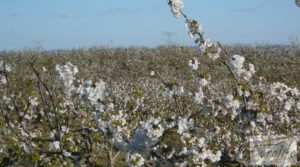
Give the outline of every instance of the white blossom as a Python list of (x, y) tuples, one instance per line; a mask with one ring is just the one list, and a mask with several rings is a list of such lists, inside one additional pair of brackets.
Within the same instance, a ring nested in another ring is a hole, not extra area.
[(297, 103), (297, 109), (300, 110), (300, 99)]
[(207, 79), (203, 78), (201, 78), (198, 83), (200, 87), (207, 86), (209, 82)]
[(151, 71), (150, 74), (150, 76), (155, 76), (155, 72), (153, 71)]
[(64, 65), (56, 65), (56, 71), (58, 75), (58, 78), (63, 82), (65, 86), (70, 87), (75, 79), (75, 76), (78, 72), (77, 66), (76, 66), (69, 62), (68, 62)]
[[(201, 33), (202, 32), (202, 28), (201, 24), (198, 24), (200, 23), (194, 20), (190, 20), (188, 18), (185, 22), (185, 26), (188, 31), (188, 34), (192, 40), (197, 33)], [(198, 40), (196, 44), (199, 44), (200, 40), (199, 42)]]
[(181, 11), (183, 7), (183, 3), (182, 0), (169, 0), (169, 1), (168, 3), (174, 16), (177, 17), (177, 18), (181, 16)]
[(207, 54), (207, 55), (210, 59), (214, 61), (215, 60), (217, 60), (220, 56), (220, 54), (222, 50), (218, 45), (218, 44), (211, 41), (209, 40), (211, 39), (206, 39), (203, 44), (200, 45), (200, 48), (201, 52)]
[(237, 55), (233, 55), (233, 56), (226, 61), (226, 62), (229, 66), (237, 79), (242, 80), (249, 81), (252, 77), (255, 72), (255, 69), (253, 64), (249, 64), (249, 70), (245, 69), (244, 65), (245, 59), (243, 56)]
[(178, 131), (177, 129), (178, 134), (182, 134), (187, 131), (191, 128), (193, 127), (194, 123), (192, 119), (188, 120), (188, 118), (179, 118), (178, 121), (177, 126), (178, 124)]
[[(27, 145), (28, 144), (22, 143), (22, 145), (24, 152), (29, 153), (30, 151)], [(1, 152), (0, 151), (0, 153), (1, 153)]]
[(71, 157), (71, 153), (64, 150), (63, 153), (63, 155), (67, 157)]
[(0, 84), (6, 84), (7, 82), (6, 78), (4, 77), (6, 76), (0, 75)]
[(169, 98), (170, 97), (171, 97), (175, 95), (182, 95), (184, 92), (184, 87), (183, 86), (173, 85), (171, 89), (170, 88), (166, 88), (166, 92)]
[(32, 104), (30, 105), (34, 107), (38, 105), (39, 104), (38, 99), (38, 97), (29, 97), (29, 103)]
[(234, 119), (237, 115), (240, 110), (239, 111), (240, 106), (240, 102), (239, 100), (235, 100), (233, 96), (234, 95), (229, 94), (231, 95), (227, 95), (223, 101), (224, 106), (228, 109), (231, 115), (231, 118)]
[(201, 86), (198, 91), (199, 92), (196, 92), (193, 99), (195, 103), (199, 104), (203, 103), (203, 98), (204, 100), (205, 96), (203, 92)]
[(294, 99), (290, 99), (286, 101), (284, 106), (284, 110), (287, 111), (291, 110), (291, 109), (295, 104), (295, 103)]
[(195, 59), (189, 60), (188, 66), (193, 70), (197, 70), (199, 67), (199, 62), (197, 58), (193, 58)]
[(10, 66), (3, 61), (0, 61), (0, 71), (10, 72), (12, 70)]
[(52, 150), (56, 150), (60, 149), (60, 141), (53, 141), (55, 142), (51, 142), (49, 145), (49, 149)]
[(68, 128), (65, 126), (61, 126), (61, 131), (67, 133), (69, 132), (69, 128)]
[(43, 72), (47, 72), (48, 71), (45, 67), (44, 65), (42, 68)]
[(88, 80), (89, 81), (84, 81), (84, 84), (80, 85), (76, 90), (76, 92), (84, 99), (85, 97), (88, 101), (91, 107), (98, 111), (104, 111), (105, 107), (105, 105), (101, 102), (106, 99), (106, 90), (105, 81), (104, 83), (101, 79), (99, 82), (95, 82), (93, 85), (92, 81)]
[(5, 61), (0, 61), (0, 86), (2, 84), (6, 84), (7, 82), (7, 80), (4, 74), (5, 71), (6, 73), (11, 71), (11, 67), (8, 65), (3, 62)]
[(162, 124), (161, 123), (161, 119), (159, 118), (155, 118), (151, 117), (148, 121), (145, 121), (141, 122), (142, 129), (143, 128), (146, 132), (148, 137), (149, 137), (154, 140), (156, 140), (160, 137), (161, 137), (164, 131), (164, 128)]
[(54, 128), (52, 131), (51, 129), (49, 136), (50, 138), (54, 138), (55, 136), (56, 130)]
[(249, 64), (249, 70), (253, 75), (256, 71), (255, 70), (255, 68), (253, 64)]
[(133, 153), (135, 154), (129, 154), (126, 159), (128, 163), (129, 166), (132, 167), (140, 167), (144, 165), (145, 161), (143, 157), (139, 154), (137, 153)]
[(287, 97), (287, 92), (291, 89), (286, 85), (282, 83), (276, 82), (274, 83), (272, 83), (269, 87), (269, 91), (270, 95), (275, 96), (278, 100), (282, 101), (286, 99)]

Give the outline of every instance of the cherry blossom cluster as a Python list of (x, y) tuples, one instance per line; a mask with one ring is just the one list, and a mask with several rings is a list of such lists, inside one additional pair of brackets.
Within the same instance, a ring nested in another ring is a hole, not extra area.
[(0, 61), (0, 84), (6, 84), (7, 82), (5, 75), (5, 73), (10, 72), (11, 71), (11, 67), (4, 63), (4, 61)]

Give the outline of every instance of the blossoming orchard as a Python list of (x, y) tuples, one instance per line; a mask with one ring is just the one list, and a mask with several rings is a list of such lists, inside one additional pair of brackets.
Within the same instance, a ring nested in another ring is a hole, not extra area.
[[(18, 67), (11, 62), (0, 60), (0, 109), (1, 113), (0, 126), (0, 166), (12, 166), (17, 162), (23, 166), (130, 166), (134, 167), (151, 166), (171, 166), (185, 167), (194, 166), (227, 166), (231, 164), (238, 166), (246, 166), (250, 164), (251, 151), (248, 138), (252, 136), (268, 135), (285, 136), (291, 137), (299, 135), (300, 118), (300, 90), (279, 82), (270, 82), (257, 74), (254, 64), (247, 62), (247, 58), (237, 54), (232, 55), (218, 42), (214, 42), (204, 37), (203, 30), (199, 22), (188, 17), (183, 11), (183, 2), (179, 0), (169, 0), (168, 4), (175, 18), (184, 18), (188, 35), (192, 38), (199, 49), (200, 54), (192, 58), (185, 64), (189, 71), (189, 79), (184, 83), (175, 79), (171, 80), (172, 76), (163, 76), (159, 67), (152, 66), (147, 73), (148, 77), (141, 87), (132, 87), (126, 83), (114, 85), (109, 78), (90, 76), (79, 75), (83, 69), (78, 68), (76, 62), (68, 61), (57, 65), (51, 70), (45, 65), (39, 66), (33, 61), (26, 66), (32, 71), (28, 79), (16, 78)], [(230, 87), (224, 88), (209, 71), (203, 71), (201, 59), (202, 57), (222, 66), (229, 74)], [(24, 83), (22, 87), (15, 85), (16, 81)]]

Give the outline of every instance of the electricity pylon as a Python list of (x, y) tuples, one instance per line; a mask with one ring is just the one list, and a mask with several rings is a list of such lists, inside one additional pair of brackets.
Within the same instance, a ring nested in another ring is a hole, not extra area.
[(167, 39), (167, 44), (169, 45), (174, 44), (174, 41), (173, 41), (176, 36), (177, 36), (177, 32), (172, 32), (164, 31), (160, 31), (162, 35), (166, 37)]

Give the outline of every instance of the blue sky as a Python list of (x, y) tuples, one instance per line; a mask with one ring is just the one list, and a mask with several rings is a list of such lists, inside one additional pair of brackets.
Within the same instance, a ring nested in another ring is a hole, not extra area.
[[(161, 31), (173, 32), (177, 35), (171, 40), (178, 44), (193, 45), (192, 41), (187, 35), (184, 25), (184, 19), (175, 19), (170, 12), (167, 4), (167, 0), (0, 0), (0, 50), (32, 48), (40, 46), (46, 49), (71, 48), (84, 47), (96, 45), (123, 46), (141, 45), (146, 46), (155, 46), (168, 43), (166, 37), (162, 35)], [(206, 37), (214, 40), (218, 40), (225, 44), (246, 43), (254, 44), (256, 43), (285, 44), (289, 43), (289, 37), (296, 37), (300, 39), (300, 8), (295, 5), (294, 0), (184, 0), (184, 10), (186, 14), (195, 19), (201, 21)]]

